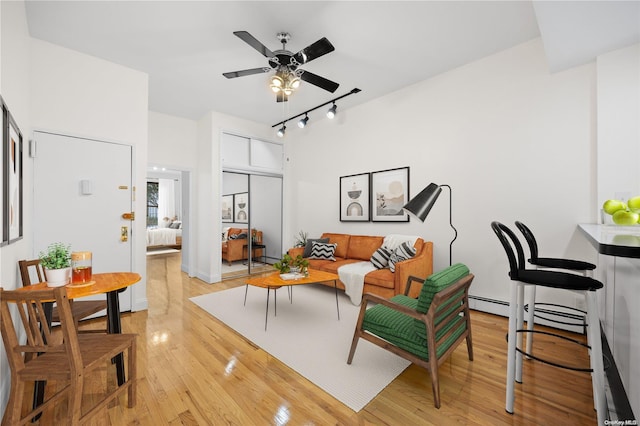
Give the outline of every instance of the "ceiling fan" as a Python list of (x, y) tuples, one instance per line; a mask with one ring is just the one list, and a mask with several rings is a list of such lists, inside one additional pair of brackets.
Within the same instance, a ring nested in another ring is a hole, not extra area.
[(334, 46), (324, 37), (315, 42), (296, 53), (286, 50), (286, 44), (290, 38), (290, 34), (285, 32), (278, 33), (277, 38), (282, 44), (282, 49), (274, 51), (270, 50), (254, 37), (246, 31), (235, 31), (234, 34), (267, 58), (270, 67), (263, 67), (223, 73), (226, 78), (233, 78), (268, 72), (277, 70), (270, 82), (270, 86), (275, 93), (277, 102), (286, 102), (288, 98), (299, 86), (301, 80), (333, 93), (338, 88), (339, 84), (298, 67), (335, 50)]

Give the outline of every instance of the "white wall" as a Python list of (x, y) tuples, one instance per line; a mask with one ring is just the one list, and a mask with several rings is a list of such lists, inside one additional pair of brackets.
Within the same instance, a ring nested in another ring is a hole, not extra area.
[(197, 148), (197, 140), (198, 124), (196, 121), (151, 111), (149, 111), (149, 133), (148, 156), (148, 163), (152, 165), (160, 165), (165, 166), (169, 169), (180, 170), (194, 170), (197, 162), (198, 153)]
[(594, 96), (595, 68), (593, 64), (550, 75), (547, 69), (542, 43), (537, 39), (496, 54), (362, 105), (339, 113), (333, 121), (325, 119), (313, 121), (303, 130), (296, 129), (287, 133), (286, 150), (288, 156), (285, 210), (290, 216), (285, 222), (285, 238), (292, 238), (300, 228), (314, 238), (327, 231), (377, 235), (393, 233), (414, 234), (434, 242), (434, 271), (449, 265), (448, 247), (453, 234), (448, 225), (448, 193), (444, 191), (424, 224), (414, 219), (409, 223), (339, 223), (338, 181), (340, 176), (406, 166), (410, 167), (410, 195), (415, 195), (429, 183), (450, 184), (453, 189), (453, 221), (460, 234), (453, 247), (453, 261), (466, 263), (476, 275), (471, 291), (473, 295), (508, 301), (507, 257), (490, 227), (491, 220), (499, 220), (515, 229), (514, 220), (520, 220), (528, 224), (536, 234), (543, 254), (550, 256), (570, 256), (588, 260), (595, 257), (587, 243), (576, 231), (577, 223), (594, 221), (593, 199), (595, 163)]
[[(1, 19), (0, 24), (1, 41), (0, 54), (2, 58), (0, 88), (3, 97), (23, 134), (23, 138), (27, 141), (30, 130), (29, 117), (29, 51), (30, 41), (26, 25), (26, 17), (23, 2), (0, 2)], [(28, 208), (31, 199), (29, 191), (25, 191), (24, 196), (23, 222), (24, 226), (24, 239), (0, 249), (0, 285), (5, 289), (13, 289), (19, 286), (20, 279), (17, 267), (17, 261), (28, 256), (31, 252), (30, 235), (31, 212)], [(10, 386), (10, 374), (3, 343), (0, 341), (0, 413), (3, 413), (8, 399)], [(26, 189), (31, 183), (31, 179), (28, 173), (24, 173), (23, 182)]]
[(196, 121), (168, 115), (161, 113), (149, 111), (149, 122), (148, 166), (162, 166), (172, 170), (179, 171), (181, 175), (180, 182), (183, 186), (181, 190), (182, 197), (183, 235), (182, 244), (181, 269), (191, 276), (195, 275), (196, 265), (196, 248), (197, 232), (193, 226), (196, 213), (194, 197), (194, 191), (198, 184), (196, 178), (195, 170), (197, 166), (198, 150), (198, 125)]
[[(32, 160), (28, 157), (28, 142), (34, 129), (51, 131), (132, 145), (135, 157), (134, 172), (135, 185), (139, 188), (135, 209), (144, 211), (146, 204), (145, 189), (145, 173), (147, 161), (148, 79), (146, 74), (34, 39), (29, 38), (23, 1), (0, 2), (2, 23), (1, 30), (2, 79), (0, 83), (2, 94), (23, 134), (25, 142), (23, 163), (24, 185), (24, 239), (0, 249), (2, 287), (10, 289), (18, 286), (17, 260), (34, 256), (32, 244), (33, 236)], [(134, 243), (134, 270), (143, 276), (143, 281), (132, 288), (132, 310), (146, 309), (146, 267), (144, 221), (137, 221), (132, 239)], [(10, 382), (5, 353), (4, 348), (0, 353), (0, 406), (3, 412), (7, 401)]]
[[(30, 85), (30, 112), (32, 128), (107, 141), (111, 141), (133, 146), (134, 164), (133, 176), (136, 189), (135, 211), (146, 211), (146, 181), (148, 122), (148, 78), (147, 74), (33, 38), (31, 44)], [(146, 309), (146, 251), (145, 222), (141, 220), (132, 223), (133, 234), (132, 239), (134, 258), (133, 270), (141, 274), (144, 279), (132, 287), (132, 311)], [(25, 171), (31, 166), (30, 161)]]

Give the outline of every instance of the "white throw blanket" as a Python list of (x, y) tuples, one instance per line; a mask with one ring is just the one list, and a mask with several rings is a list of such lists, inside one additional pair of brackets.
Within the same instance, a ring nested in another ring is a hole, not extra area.
[(395, 234), (388, 234), (384, 239), (383, 246), (387, 247), (393, 251), (404, 242), (409, 242), (411, 246), (414, 246), (416, 241), (420, 237), (414, 236)]
[(370, 261), (364, 261), (347, 264), (340, 267), (337, 270), (340, 280), (345, 286), (345, 294), (349, 296), (352, 303), (357, 306), (361, 303), (362, 299), (365, 275), (370, 272), (376, 270), (376, 268)]

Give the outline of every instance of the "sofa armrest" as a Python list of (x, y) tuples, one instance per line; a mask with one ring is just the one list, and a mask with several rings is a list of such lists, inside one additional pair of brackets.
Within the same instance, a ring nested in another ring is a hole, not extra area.
[[(425, 241), (422, 248), (421, 252), (412, 258), (398, 263), (395, 266), (394, 281), (394, 294), (404, 294), (406, 284), (410, 276), (425, 277), (429, 277), (433, 272), (433, 243), (430, 241)], [(412, 289), (408, 296), (414, 298), (418, 296), (420, 291), (417, 287)]]
[(288, 253), (291, 257), (295, 259), (298, 255), (302, 256), (304, 252), (304, 247), (293, 247), (295, 248), (290, 248), (288, 251)]

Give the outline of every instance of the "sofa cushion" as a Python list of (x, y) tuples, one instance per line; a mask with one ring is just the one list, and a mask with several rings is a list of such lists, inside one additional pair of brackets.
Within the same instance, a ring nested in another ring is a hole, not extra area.
[(390, 258), (392, 254), (392, 251), (386, 247), (381, 246), (374, 252), (369, 261), (378, 269), (382, 269), (388, 267)]
[[(412, 318), (384, 305), (378, 305), (367, 310), (363, 319), (362, 328), (426, 360), (429, 359), (426, 337), (426, 328), (423, 322)], [(460, 316), (457, 321), (453, 321), (449, 324), (436, 332), (435, 338), (440, 342), (436, 349), (438, 358), (443, 355), (466, 329), (465, 321)], [(396, 295), (389, 300), (412, 309), (416, 308), (415, 299), (402, 295)], [(414, 327), (414, 323), (422, 323), (422, 329), (418, 330)], [(447, 335), (445, 340), (440, 340)]]
[(369, 261), (374, 252), (382, 245), (384, 238), (377, 236), (368, 236), (352, 235), (349, 242), (346, 258), (363, 260), (364, 261)]
[(313, 242), (329, 243), (329, 238), (319, 238), (317, 239), (307, 239), (303, 254), (301, 255), (305, 258), (311, 257), (311, 253)]
[(336, 249), (337, 244), (333, 243), (327, 243), (313, 242), (312, 247), (310, 258), (315, 259), (320, 259), (336, 261), (334, 256)]
[[(355, 259), (348, 259), (340, 258), (336, 257), (336, 261), (320, 261), (323, 262), (320, 268), (322, 271), (338, 274), (338, 269), (342, 266), (353, 263), (360, 262)], [(312, 261), (314, 260), (309, 260)]]
[(320, 238), (329, 238), (329, 242), (337, 244), (335, 254), (336, 258), (337, 257), (347, 258), (347, 254), (351, 235), (347, 234), (328, 233), (324, 233)]
[(370, 272), (365, 275), (364, 282), (366, 284), (384, 288), (394, 289), (395, 286), (394, 273), (391, 272), (389, 268), (383, 268)]
[(407, 242), (403, 242), (405, 243), (400, 244), (390, 257), (389, 261), (389, 265), (391, 272), (395, 272), (395, 264), (402, 261), (412, 258), (416, 254), (416, 250), (411, 243)]

